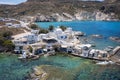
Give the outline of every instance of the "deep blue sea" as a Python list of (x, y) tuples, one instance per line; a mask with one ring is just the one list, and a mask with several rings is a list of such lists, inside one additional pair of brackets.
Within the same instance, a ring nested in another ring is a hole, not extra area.
[[(70, 27), (74, 30), (77, 31), (81, 31), (85, 33), (86, 33), (86, 38), (88, 39), (88, 43), (92, 43), (96, 45), (96, 48), (101, 49), (103, 49), (107, 47), (108, 46), (114, 46), (112, 47), (120, 46), (120, 43), (109, 40), (109, 37), (112, 37), (110, 36), (115, 37), (113, 36), (118, 37), (120, 37), (120, 22), (110, 21), (73, 21), (69, 22), (39, 22), (37, 23), (40, 27), (47, 28), (51, 25), (56, 26), (54, 27), (62, 26), (60, 25)], [(103, 36), (103, 38), (101, 39), (96, 39), (98, 38), (94, 39), (96, 38), (91, 38), (91, 34), (92, 35), (94, 34), (99, 34)], [(82, 42), (82, 37), (81, 40)]]

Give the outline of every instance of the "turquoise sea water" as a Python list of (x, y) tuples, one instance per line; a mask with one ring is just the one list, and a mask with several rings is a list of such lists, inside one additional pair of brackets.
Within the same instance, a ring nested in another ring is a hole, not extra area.
[[(31, 72), (31, 69), (36, 66), (41, 65), (50, 65), (54, 67), (57, 67), (63, 70), (63, 74), (66, 79), (73, 80), (120, 80), (120, 75), (119, 77), (120, 71), (120, 70), (119, 66), (115, 65), (111, 65), (103, 66), (97, 65), (90, 60), (84, 59), (78, 57), (70, 56), (60, 55), (45, 57), (41, 57), (40, 59), (32, 61), (22, 61), (18, 60), (16, 55), (10, 55), (12, 56), (0, 54), (0, 80), (26, 80), (26, 78), (24, 77), (28, 76), (28, 73)], [(67, 73), (68, 75), (66, 77), (64, 71), (67, 71), (66, 75)], [(54, 80), (51, 77), (47, 80)], [(56, 74), (60, 73), (59, 72), (59, 70), (57, 70)], [(52, 77), (54, 77), (54, 73), (53, 76), (51, 73)], [(73, 75), (70, 75), (68, 74), (72, 74)], [(60, 77), (59, 80), (61, 80)]]
[[(101, 49), (103, 49), (107, 47), (108, 46), (112, 46), (114, 47), (120, 45), (120, 43), (109, 40), (109, 37), (113, 36), (120, 37), (120, 22), (116, 22), (110, 21), (109, 22), (105, 21), (73, 21), (69, 22), (39, 22), (37, 23), (40, 27), (47, 28), (51, 25), (52, 25), (56, 27), (63, 25), (66, 26), (70, 27), (74, 30), (77, 31), (81, 31), (85, 33), (86, 33), (86, 38), (88, 38), (88, 42), (96, 44), (96, 48)], [(95, 39), (90, 37), (90, 35), (91, 35), (93, 34), (99, 34), (103, 36), (103, 39)]]

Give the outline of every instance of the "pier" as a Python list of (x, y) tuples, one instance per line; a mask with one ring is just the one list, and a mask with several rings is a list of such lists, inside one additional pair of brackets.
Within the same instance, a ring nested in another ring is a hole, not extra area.
[(116, 47), (113, 51), (113, 53), (110, 57), (110, 61), (111, 59), (114, 63), (115, 62), (120, 65), (120, 46)]

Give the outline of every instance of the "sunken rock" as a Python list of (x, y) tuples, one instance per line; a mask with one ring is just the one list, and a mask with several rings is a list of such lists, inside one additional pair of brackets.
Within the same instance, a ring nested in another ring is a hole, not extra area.
[(120, 37), (110, 37), (109, 39), (116, 42), (120, 42)]
[(76, 34), (74, 35), (79, 36), (84, 36), (85, 34), (85, 33), (78, 31), (74, 33)]
[(45, 80), (46, 80), (47, 74), (42, 68), (42, 66), (38, 67), (33, 68), (33, 73), (31, 73), (28, 80), (42, 80), (40, 79)]
[[(72, 80), (75, 78), (73, 77), (74, 75), (68, 71), (56, 66), (55, 68), (55, 66), (47, 65), (41, 65), (39, 66), (38, 66), (34, 68), (33, 67), (33, 71), (30, 75), (27, 80)], [(65, 77), (68, 76), (70, 77)]]
[(103, 38), (103, 36), (98, 34), (97, 34), (90, 35), (94, 38)]

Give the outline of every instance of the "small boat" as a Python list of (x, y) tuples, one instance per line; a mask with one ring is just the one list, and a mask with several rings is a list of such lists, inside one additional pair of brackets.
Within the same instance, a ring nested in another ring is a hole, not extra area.
[(31, 60), (29, 59), (34, 60), (39, 59), (41, 57), (38, 55), (33, 55), (29, 56), (25, 56), (27, 57), (25, 58), (22, 56), (18, 57), (18, 59), (23, 60), (28, 59), (26, 60)]
[(39, 59), (41, 57), (37, 55), (32, 56), (30, 59), (35, 60)]
[(107, 47), (110, 49), (114, 49), (114, 47), (110, 46)]
[(50, 54), (44, 54), (44, 57), (46, 57), (50, 56)]
[(27, 58), (19, 57), (17, 58), (20, 59), (25, 59)]
[(102, 65), (114, 64), (114, 62), (110, 61), (102, 61), (104, 62), (99, 62), (95, 64)]

